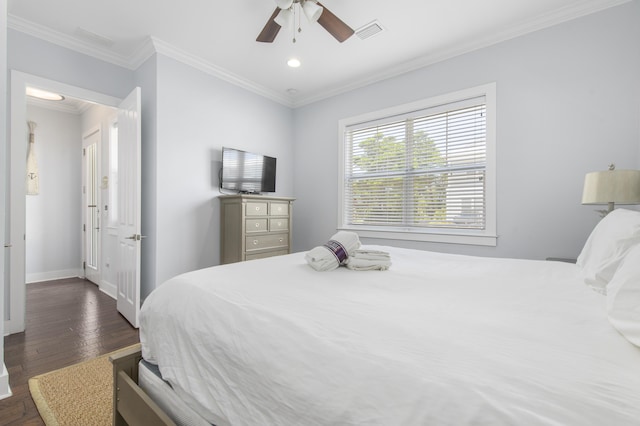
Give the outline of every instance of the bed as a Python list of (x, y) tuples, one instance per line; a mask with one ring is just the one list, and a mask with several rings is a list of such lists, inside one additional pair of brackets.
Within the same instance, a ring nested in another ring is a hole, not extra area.
[[(114, 358), (115, 424), (137, 424), (131, 412), (147, 420), (157, 413), (157, 424), (285, 425), (640, 425), (640, 288), (640, 212), (622, 211), (599, 223), (576, 263), (475, 257), (379, 246), (367, 248), (390, 252), (392, 267), (386, 271), (353, 271), (342, 267), (330, 272), (317, 272), (308, 266), (302, 253), (213, 267), (180, 275), (159, 286), (146, 300), (141, 311), (141, 349)], [(143, 377), (145, 391), (135, 382)], [(120, 410), (120, 403), (136, 405)]]

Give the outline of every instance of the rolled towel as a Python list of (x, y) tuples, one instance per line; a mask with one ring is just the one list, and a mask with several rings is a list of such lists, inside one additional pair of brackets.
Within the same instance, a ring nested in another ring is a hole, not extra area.
[(391, 264), (390, 254), (383, 251), (362, 249), (364, 250), (355, 250), (352, 255), (348, 260), (346, 264), (347, 268), (358, 271), (371, 270), (379, 270), (381, 271), (388, 270)]
[(347, 231), (339, 231), (331, 237), (331, 238), (325, 245), (316, 247), (305, 254), (305, 259), (309, 265), (318, 271), (329, 271), (335, 269), (339, 266), (347, 261), (351, 253), (360, 247), (359, 237), (356, 233)]

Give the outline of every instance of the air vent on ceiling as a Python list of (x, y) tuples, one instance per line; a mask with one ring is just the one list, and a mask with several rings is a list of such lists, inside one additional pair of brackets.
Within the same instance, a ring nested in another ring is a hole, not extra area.
[(364, 40), (369, 38), (383, 31), (384, 29), (380, 23), (376, 20), (359, 28), (359, 29), (355, 30), (355, 34), (361, 39)]

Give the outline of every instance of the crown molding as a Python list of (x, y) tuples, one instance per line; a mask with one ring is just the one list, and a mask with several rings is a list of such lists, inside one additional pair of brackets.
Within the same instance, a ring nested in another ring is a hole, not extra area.
[(206, 61), (197, 56), (188, 53), (154, 37), (150, 37), (156, 53), (162, 54), (208, 74), (238, 86), (279, 103), (289, 107), (293, 107), (293, 103), (291, 99), (273, 90), (239, 76), (223, 68)]
[(8, 14), (8, 28), (13, 29), (43, 40), (95, 58), (110, 63), (129, 69), (133, 70), (127, 57), (116, 53), (108, 48), (100, 47), (41, 25), (21, 18), (11, 14)]
[(109, 49), (92, 44), (13, 15), (8, 14), (8, 28), (25, 33), (32, 36), (78, 52), (131, 70), (135, 70), (154, 54), (159, 53), (195, 68), (199, 70), (279, 103), (289, 107), (293, 105), (291, 99), (277, 92), (234, 74), (227, 70), (177, 48), (152, 36), (146, 38), (130, 56), (126, 56), (118, 54)]
[(151, 36), (144, 40), (130, 56), (120, 55), (109, 49), (89, 43), (13, 15), (8, 13), (7, 27), (46, 41), (131, 70), (135, 70), (154, 54), (159, 53), (223, 80), (291, 108), (297, 108), (416, 70), (457, 56), (584, 16), (632, 1), (633, 0), (592, 0), (581, 4), (572, 5), (527, 21), (503, 31), (467, 44), (446, 49), (414, 59), (384, 70), (363, 76), (332, 89), (322, 89), (305, 96), (290, 97), (242, 77), (232, 72)]
[(148, 37), (134, 50), (133, 54), (129, 58), (129, 64), (131, 69), (136, 70), (148, 59), (156, 53), (155, 47), (153, 42), (152, 37)]
[(297, 97), (292, 104), (292, 108), (301, 107), (379, 82), (465, 54), (534, 32), (613, 7), (627, 3), (633, 0), (593, 0), (585, 4), (569, 6), (551, 13), (542, 15), (500, 32), (487, 37), (478, 39), (466, 44), (444, 49), (397, 65), (379, 72), (366, 75), (333, 89), (322, 89), (313, 94)]

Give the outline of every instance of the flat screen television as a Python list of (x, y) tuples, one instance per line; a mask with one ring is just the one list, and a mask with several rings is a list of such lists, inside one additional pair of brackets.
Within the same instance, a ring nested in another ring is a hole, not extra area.
[(276, 158), (231, 148), (222, 147), (222, 166), (220, 184), (222, 189), (244, 193), (251, 193), (276, 192)]

